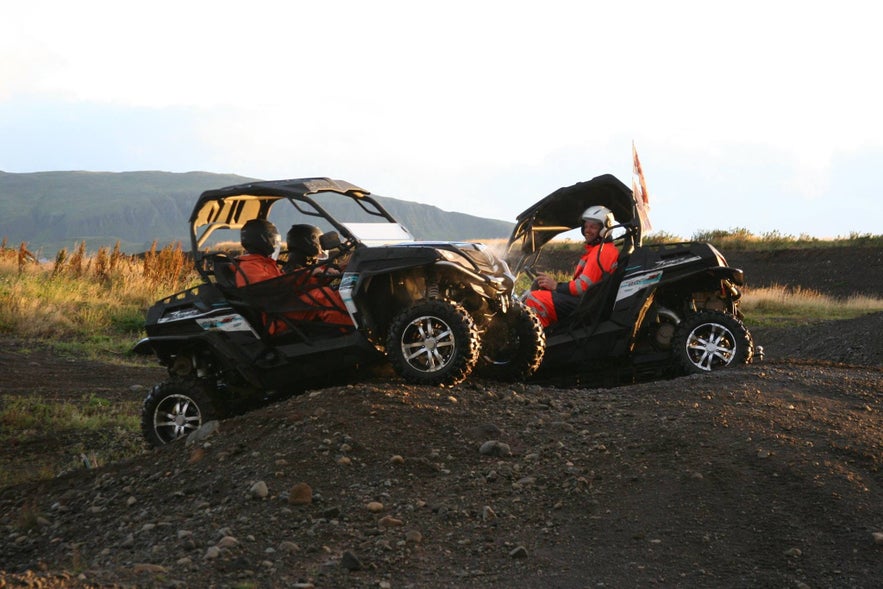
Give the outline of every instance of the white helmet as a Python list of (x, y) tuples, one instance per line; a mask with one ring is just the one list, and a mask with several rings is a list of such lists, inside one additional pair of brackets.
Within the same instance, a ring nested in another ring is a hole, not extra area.
[(604, 206), (596, 205), (588, 208), (581, 214), (581, 222), (592, 221), (601, 224), (602, 226), (601, 236), (604, 236), (610, 228), (614, 226), (616, 222), (612, 211)]

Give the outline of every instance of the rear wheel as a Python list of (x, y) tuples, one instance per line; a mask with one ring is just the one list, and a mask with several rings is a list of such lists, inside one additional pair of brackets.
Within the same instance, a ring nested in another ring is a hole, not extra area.
[(396, 372), (407, 381), (418, 384), (441, 385), (452, 385), (463, 381), (471, 372), (477, 362), (480, 343), (480, 336), (472, 318), (462, 306), (456, 303), (433, 300), (418, 303), (400, 312), (392, 321), (387, 342), (387, 352), (391, 363)]
[(489, 378), (506, 381), (523, 380), (529, 378), (539, 369), (545, 350), (545, 334), (538, 318), (522, 301), (515, 300), (508, 312), (493, 319), (482, 339), (481, 357), (479, 367), (480, 374)]
[(154, 387), (143, 403), (141, 421), (142, 432), (149, 444), (156, 447), (164, 445), (186, 436), (197, 429), (206, 422), (216, 418), (216, 412), (202, 384), (193, 380), (183, 380), (166, 382)]
[(683, 370), (689, 373), (702, 373), (751, 362), (753, 349), (752, 340), (748, 331), (740, 320), (729, 314), (717, 311), (704, 311), (687, 318), (679, 324), (672, 341), (675, 360)]

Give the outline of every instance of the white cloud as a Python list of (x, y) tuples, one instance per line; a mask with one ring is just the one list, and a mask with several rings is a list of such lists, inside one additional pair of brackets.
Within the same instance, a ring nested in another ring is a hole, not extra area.
[[(158, 1), (146, 4), (90, 0), (32, 0), (5, 7), (0, 28), (0, 126), (28, 134), (27, 115), (12, 110), (29, 101), (84, 117), (76, 125), (56, 123), (56, 130), (94, 128), (107, 146), (144, 133), (154, 124), (151, 147), (106, 151), (105, 160), (119, 167), (230, 172), (265, 178), (317, 173), (336, 175), (450, 208), (506, 219), (558, 186), (610, 170), (628, 182), (630, 140), (636, 140), (660, 204), (681, 206), (685, 189), (701, 192), (705, 179), (735, 203), (746, 190), (817, 202), (835, 190), (833, 162), (847, 153), (878, 153), (883, 141), (883, 86), (875, 72), (883, 46), (867, 3), (849, 0), (833, 4), (749, 1), (729, 5), (695, 1), (543, 2), (453, 0), (440, 4), (393, 1)], [(54, 136), (56, 160), (43, 157), (40, 149), (1, 153), (0, 168), (45, 169), (53, 161), (100, 163), (102, 145), (61, 151), (85, 138)], [(104, 106), (126, 127), (115, 130), (98, 113)], [(505, 193), (503, 206), (487, 195)], [(741, 213), (734, 205), (723, 221)]]

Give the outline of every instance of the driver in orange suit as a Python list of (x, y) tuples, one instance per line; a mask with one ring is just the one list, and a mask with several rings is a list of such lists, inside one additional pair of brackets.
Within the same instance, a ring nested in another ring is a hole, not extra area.
[(544, 328), (567, 318), (576, 308), (583, 294), (613, 271), (617, 266), (619, 252), (611, 242), (605, 242), (604, 238), (615, 222), (612, 212), (604, 206), (593, 206), (584, 211), (581, 217), (582, 223), (582, 232), (586, 242), (585, 251), (577, 264), (572, 281), (559, 283), (548, 274), (540, 273), (536, 280), (537, 289), (530, 292), (525, 302), (536, 314)]

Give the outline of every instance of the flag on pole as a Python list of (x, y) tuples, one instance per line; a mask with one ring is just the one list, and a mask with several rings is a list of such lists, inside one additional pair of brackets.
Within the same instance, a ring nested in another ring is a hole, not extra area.
[(633, 192), (642, 229), (642, 234), (652, 230), (652, 226), (649, 217), (649, 196), (643, 172), (634, 142), (632, 148), (633, 154), (633, 179), (632, 177)]

